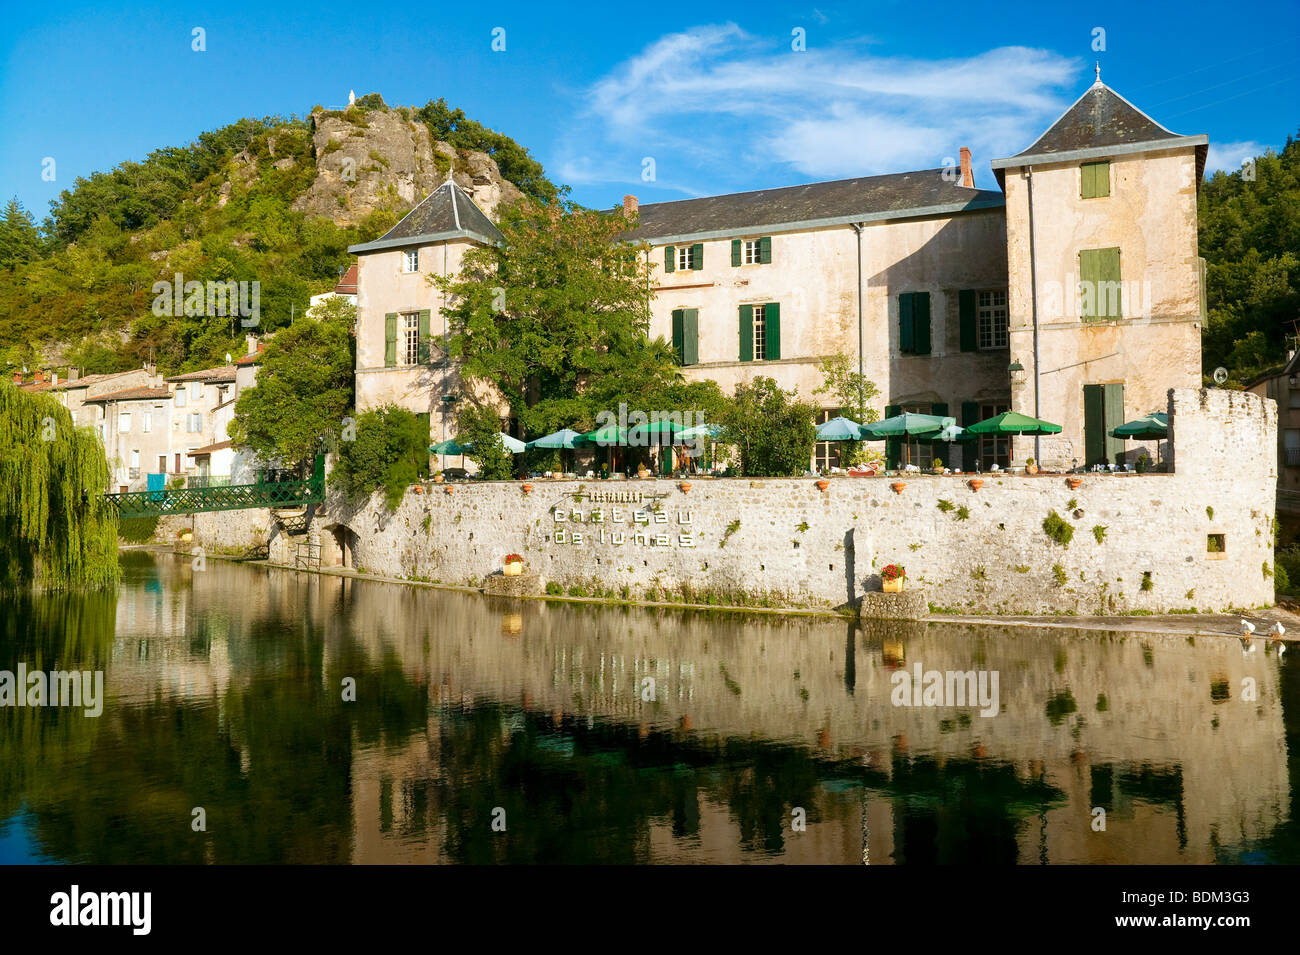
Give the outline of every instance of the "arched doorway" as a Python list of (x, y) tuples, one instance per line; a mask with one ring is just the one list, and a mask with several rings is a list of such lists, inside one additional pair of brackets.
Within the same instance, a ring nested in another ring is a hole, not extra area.
[(321, 540), (321, 566), (330, 567), (355, 568), (358, 537), (347, 525), (333, 524), (325, 527)]

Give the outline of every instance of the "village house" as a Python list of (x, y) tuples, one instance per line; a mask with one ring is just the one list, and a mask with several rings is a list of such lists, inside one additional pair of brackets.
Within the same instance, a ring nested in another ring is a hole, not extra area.
[[(1197, 248), (1197, 196), (1209, 140), (1168, 131), (1101, 82), (1101, 75), (1028, 150), (992, 163), (999, 190), (976, 189), (969, 150), (949, 167), (645, 205), (627, 195), (624, 210), (639, 217), (629, 239), (646, 243), (655, 277), (650, 334), (671, 343), (687, 379), (713, 379), (726, 391), (761, 374), (809, 399), (822, 383), (819, 362), (840, 354), (877, 385), (883, 417), (906, 410), (953, 416), (964, 426), (1011, 408), (1063, 425), (1060, 435), (921, 446), (921, 465), (935, 455), (964, 468), (1006, 466), (1033, 454), (1047, 467), (1090, 466), (1136, 453), (1109, 433), (1125, 421), (1164, 408), (1168, 389), (1198, 386), (1205, 291)], [(431, 439), (454, 435), (453, 403), (461, 382), (438, 343), (448, 333), (440, 296), (425, 276), (456, 274), (463, 254), (475, 245), (500, 242), (500, 234), (463, 191), (447, 182), (379, 240), (357, 246), (357, 409), (392, 403), (431, 417)], [(839, 461), (835, 444), (821, 444), (812, 465), (832, 466)], [(820, 397), (822, 421), (840, 410)]]
[(1292, 539), (1300, 529), (1300, 352), (1289, 350), (1286, 362), (1267, 371), (1245, 384), (1245, 391), (1277, 401), (1277, 515), (1283, 530), (1278, 540)]

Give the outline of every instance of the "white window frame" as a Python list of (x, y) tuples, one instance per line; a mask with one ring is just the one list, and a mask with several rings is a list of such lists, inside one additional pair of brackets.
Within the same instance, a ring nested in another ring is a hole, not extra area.
[(175, 392), (175, 407), (182, 408), (187, 406), (187, 393), (183, 383)]
[(410, 366), (419, 364), (419, 312), (405, 312), (399, 314), (399, 365)]
[(152, 432), (152, 419), (153, 415), (151, 410), (144, 410), (142, 413), (142, 433), (147, 434)]
[(687, 245), (677, 246), (677, 271), (688, 271), (694, 269), (694, 245)]
[(1003, 350), (1009, 348), (1009, 325), (1008, 294), (1006, 289), (977, 290), (977, 342), (979, 350)]
[(401, 261), (401, 271), (406, 274), (419, 272), (419, 249), (403, 249)]
[(118, 434), (130, 433), (132, 425), (131, 420), (131, 411), (118, 411)]
[(761, 239), (743, 240), (742, 251), (742, 264), (747, 265), (762, 264), (761, 251)]
[(203, 398), (204, 390), (202, 381), (195, 381), (190, 384), (190, 397), (195, 400), (200, 400)]
[(757, 304), (753, 306), (752, 323), (753, 344), (752, 349), (754, 361), (766, 361), (766, 304)]

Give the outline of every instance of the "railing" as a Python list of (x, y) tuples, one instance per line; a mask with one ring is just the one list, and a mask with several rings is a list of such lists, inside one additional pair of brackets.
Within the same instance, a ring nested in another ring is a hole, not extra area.
[(1285, 448), (1285, 466), (1292, 467), (1300, 466), (1300, 448)]
[(240, 485), (211, 486), (110, 494), (104, 494), (105, 501), (117, 510), (119, 518), (144, 517), (257, 508), (295, 507), (323, 503), (325, 486), (323, 457), (318, 458), (313, 476), (306, 480), (262, 482)]
[(193, 488), (224, 487), (231, 486), (231, 476), (194, 475), (187, 478), (186, 487)]

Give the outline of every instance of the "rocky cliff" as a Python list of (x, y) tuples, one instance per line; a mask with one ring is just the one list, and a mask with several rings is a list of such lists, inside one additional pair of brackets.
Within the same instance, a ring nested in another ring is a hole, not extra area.
[(358, 224), (368, 213), (383, 208), (404, 212), (435, 190), (450, 174), (490, 218), (495, 219), (499, 205), (522, 198), (521, 190), (503, 178), (495, 162), (483, 152), (457, 149), (446, 143), (434, 141), (426, 124), (409, 118), (404, 110), (363, 110), (327, 111), (319, 108), (311, 114), (317, 176), (308, 188), (294, 201), (293, 208), (308, 215), (328, 217), (343, 227)]

